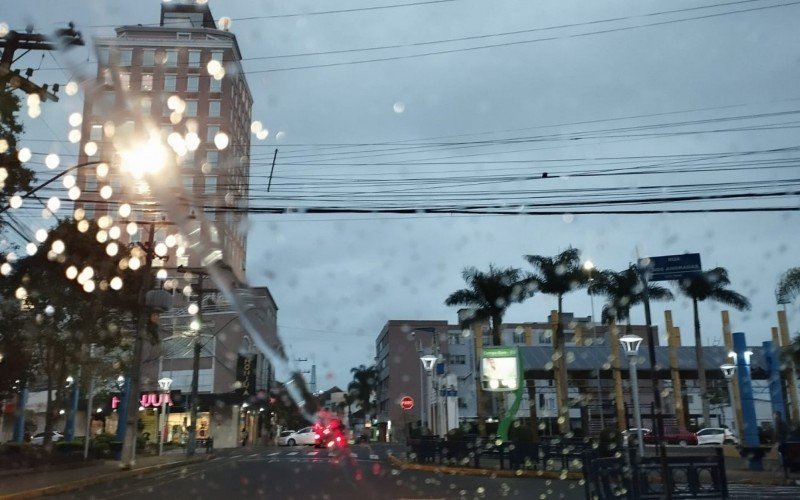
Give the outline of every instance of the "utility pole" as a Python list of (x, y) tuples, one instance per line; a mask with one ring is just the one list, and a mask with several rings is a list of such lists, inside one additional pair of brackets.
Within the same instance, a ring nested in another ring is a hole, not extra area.
[(42, 51), (49, 51), (56, 50), (61, 47), (80, 46), (84, 45), (81, 33), (75, 30), (73, 24), (69, 23), (68, 28), (56, 30), (54, 41), (49, 37), (38, 33), (34, 33), (30, 25), (23, 34), (12, 30), (4, 37), (0, 39), (0, 48), (4, 49), (0, 58), (0, 81), (5, 85), (22, 90), (28, 94), (38, 94), (43, 101), (51, 100), (55, 102), (59, 100), (56, 94), (59, 89), (59, 84), (54, 84), (50, 93), (48, 84), (38, 85), (30, 80), (34, 71), (29, 67), (23, 77), (18, 70), (12, 70), (11, 66), (15, 61), (14, 56), (17, 49), (24, 49), (26, 53), (33, 50)]
[(202, 348), (200, 341), (201, 335), (203, 328), (203, 293), (204, 295), (203, 282), (206, 275), (202, 272), (197, 272), (198, 276), (197, 303), (198, 309), (197, 316), (197, 320), (199, 324), (194, 338), (192, 372), (192, 376), (190, 394), (190, 423), (189, 434), (187, 444), (187, 456), (191, 456), (195, 454), (197, 443), (197, 424), (199, 381), (199, 372), (200, 356)]
[(87, 367), (88, 377), (88, 385), (87, 394), (88, 398), (86, 412), (85, 434), (83, 455), (84, 459), (88, 458), (89, 449), (91, 434), (92, 412), (94, 397), (94, 382), (92, 370), (92, 366), (95, 348), (95, 344), (91, 343), (89, 350), (89, 366)]

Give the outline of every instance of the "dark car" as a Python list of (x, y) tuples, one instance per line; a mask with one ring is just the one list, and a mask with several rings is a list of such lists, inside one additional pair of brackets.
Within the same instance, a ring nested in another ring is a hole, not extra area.
[[(665, 430), (664, 441), (666, 444), (683, 446), (692, 445), (697, 445), (698, 442), (696, 433), (685, 430), (669, 431)], [(647, 444), (653, 444), (657, 443), (655, 434), (653, 432), (649, 432), (643, 435), (643, 441)]]

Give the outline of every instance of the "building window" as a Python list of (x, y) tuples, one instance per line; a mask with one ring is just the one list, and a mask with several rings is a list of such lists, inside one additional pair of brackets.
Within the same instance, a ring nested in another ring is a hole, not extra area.
[(525, 342), (525, 335), (524, 330), (515, 330), (513, 334), (513, 343), (517, 344), (521, 344)]
[(119, 66), (131, 66), (132, 62), (132, 49), (119, 49)]
[(148, 97), (144, 97), (140, 99), (140, 109), (142, 113), (143, 114), (148, 115), (151, 113), (152, 103), (152, 99)]
[(208, 151), (206, 155), (206, 162), (208, 166), (209, 171), (217, 170), (219, 162), (219, 151)]
[(98, 64), (103, 66), (108, 65), (109, 61), (109, 48), (107, 47), (102, 47), (97, 49), (98, 57)]
[(177, 87), (177, 75), (164, 75), (164, 91), (176, 91)]
[(212, 77), (210, 79), (210, 86), (209, 91), (212, 92), (220, 92), (221, 90), (222, 80), (218, 80)]
[(188, 51), (188, 66), (194, 68), (200, 67), (201, 55), (200, 51)]
[(88, 191), (96, 191), (98, 183), (97, 182), (97, 178), (95, 175), (91, 175), (87, 174), (86, 176), (85, 183), (85, 190)]
[(448, 354), (448, 364), (453, 365), (465, 365), (466, 363), (466, 355)]
[(194, 181), (193, 175), (184, 175), (183, 178), (183, 186), (185, 190), (191, 193), (193, 191)]
[(198, 108), (198, 100), (185, 100), (186, 107), (184, 115), (188, 117), (196, 117)]
[(211, 59), (216, 60), (222, 63), (224, 59), (224, 55), (223, 51), (213, 51), (211, 55)]
[(121, 88), (124, 90), (129, 90), (130, 88), (130, 74), (128, 73), (120, 73), (120, 80)]
[(199, 89), (199, 76), (194, 75), (190, 75), (187, 79), (187, 89), (186, 87), (187, 92), (197, 92)]
[(155, 49), (144, 49), (142, 52), (142, 66), (151, 67), (155, 65)]
[(209, 125), (207, 128), (207, 142), (212, 143), (214, 142), (214, 139), (217, 133), (220, 131), (220, 127), (218, 126)]
[(142, 91), (148, 92), (153, 90), (153, 74), (142, 74), (141, 87)]
[(183, 32), (178, 32), (177, 35), (177, 39), (180, 40), (190, 40), (191, 38), (191, 33)]
[(99, 141), (103, 139), (103, 126), (99, 124), (93, 124), (90, 129), (90, 140), (95, 141)]
[(88, 220), (91, 220), (95, 218), (95, 204), (93, 203), (85, 203), (83, 209), (84, 207), (84, 218)]
[(220, 116), (221, 108), (221, 101), (217, 100), (213, 100), (209, 101), (209, 111), (208, 116), (211, 117), (218, 117)]
[(177, 50), (166, 50), (164, 56), (164, 65), (168, 67), (177, 67), (177, 57), (178, 55)]

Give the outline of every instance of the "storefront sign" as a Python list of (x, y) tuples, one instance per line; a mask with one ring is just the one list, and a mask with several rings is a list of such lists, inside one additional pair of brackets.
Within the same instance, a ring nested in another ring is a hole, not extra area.
[[(168, 406), (173, 406), (173, 402), (170, 394), (152, 392), (150, 393), (143, 393), (140, 397), (139, 404), (143, 407), (160, 407), (166, 402)], [(121, 400), (118, 396), (113, 396), (111, 400), (112, 409), (117, 409)]]

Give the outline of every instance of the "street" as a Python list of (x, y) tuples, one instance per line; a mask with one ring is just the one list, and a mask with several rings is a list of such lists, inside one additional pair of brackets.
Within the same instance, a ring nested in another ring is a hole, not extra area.
[(308, 447), (268, 447), (231, 450), (217, 454), (209, 461), (150, 474), (103, 483), (56, 497), (66, 499), (131, 499), (135, 498), (164, 499), (232, 498), (345, 499), (477, 498), (568, 498), (583, 498), (583, 489), (577, 482), (524, 478), (514, 479), (445, 475), (440, 473), (417, 471), (402, 471), (388, 464), (387, 456), (390, 447), (378, 445), (355, 445), (343, 455), (335, 455), (327, 450), (319, 450)]

